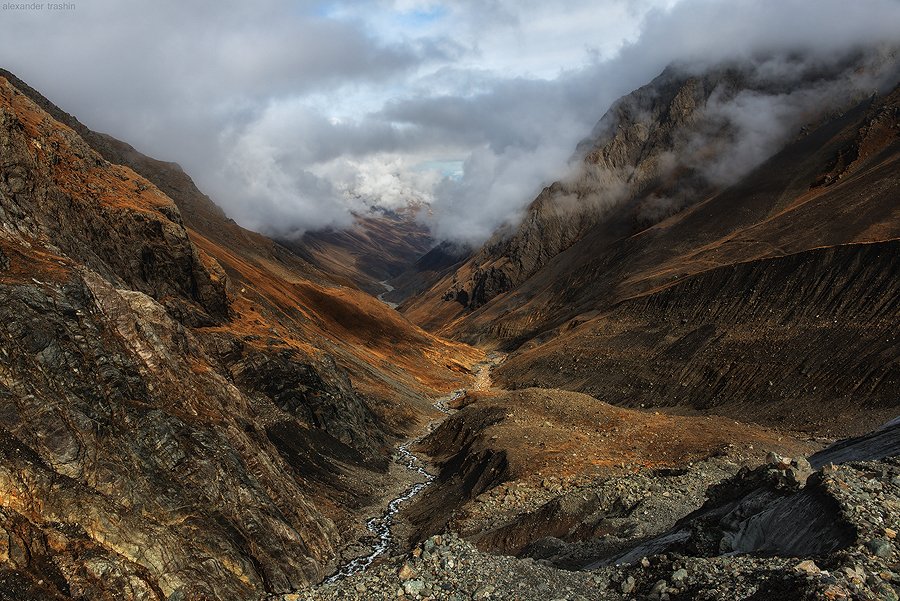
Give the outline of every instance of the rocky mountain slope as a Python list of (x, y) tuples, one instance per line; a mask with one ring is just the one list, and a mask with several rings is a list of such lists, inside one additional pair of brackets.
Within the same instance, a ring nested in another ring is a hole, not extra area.
[[(702, 67), (672, 64), (652, 82), (617, 101), (577, 149), (571, 173), (544, 189), (527, 209), (517, 228), (501, 228), (467, 263), (406, 309), (417, 317), (416, 306), (422, 306), (421, 322), (441, 327), (521, 284), (589, 232), (609, 243), (634, 235), (691, 205), (729, 187), (788, 142), (849, 109), (878, 91), (889, 91), (896, 84), (898, 69), (895, 48), (865, 53), (855, 53), (825, 62), (777, 55), (744, 62)], [(433, 316), (434, 295), (458, 302), (456, 311)]]
[(445, 241), (433, 247), (388, 283), (395, 289), (385, 294), (386, 299), (393, 302), (400, 303), (427, 290), (433, 286), (449, 271), (453, 271), (461, 266), (472, 254), (472, 250), (466, 246)]
[[(424, 503), (452, 502), (445, 530), (371, 570), (340, 581), (275, 599), (490, 599), (502, 600), (711, 599), (896, 599), (900, 586), (896, 524), (900, 478), (895, 421), (864, 437), (843, 440), (805, 458), (816, 443), (723, 420), (715, 424), (689, 423), (710, 418), (683, 418), (612, 408), (583, 395), (531, 389), (510, 394), (477, 394), (461, 400), (458, 412), (425, 440), (458, 465), (488, 463), (495, 468), (463, 474), (456, 467)], [(637, 459), (584, 471), (580, 461), (603, 456), (610, 447)], [(724, 427), (734, 441), (710, 452), (686, 442), (694, 435), (715, 437)], [(766, 446), (795, 451), (793, 458), (770, 452), (763, 461), (758, 456)], [(540, 422), (524, 418), (537, 410), (550, 419)], [(566, 426), (562, 438), (556, 428)]]
[(3, 417), (0, 434), (0, 597), (20, 599), (255, 599), (265, 592), (286, 592), (320, 579), (332, 566), (336, 549), (361, 525), (353, 510), (379, 496), (387, 448), (428, 414), (425, 398), (460, 386), (479, 353), (428, 335), (362, 292), (336, 284), (332, 278), (276, 244), (230, 223), (177, 166), (144, 157), (127, 145), (88, 130), (10, 75), (0, 78), (0, 392)]
[[(578, 151), (585, 157), (575, 176), (547, 187), (530, 208), (516, 232), (500, 232), (458, 270), (400, 307), (406, 315), (429, 328), (462, 339), (516, 350), (496, 376), (505, 387), (537, 386), (582, 391), (612, 403), (711, 411), (770, 424), (786, 424), (840, 435), (848, 422), (858, 433), (894, 416), (898, 396), (896, 239), (900, 236), (897, 167), (900, 152), (896, 55), (890, 52), (850, 70), (854, 73), (878, 72), (879, 92), (834, 91), (849, 76), (846, 63), (807, 73), (795, 80), (769, 79), (745, 68), (726, 66), (697, 74), (670, 68), (652, 83), (619, 101)], [(815, 91), (822, 107), (838, 101), (839, 109), (799, 111), (803, 125), (785, 139), (771, 138), (772, 155), (736, 176), (731, 156), (741, 157), (739, 108), (753, 100), (793, 97), (801, 107), (807, 90)], [(732, 119), (720, 120), (726, 106)]]

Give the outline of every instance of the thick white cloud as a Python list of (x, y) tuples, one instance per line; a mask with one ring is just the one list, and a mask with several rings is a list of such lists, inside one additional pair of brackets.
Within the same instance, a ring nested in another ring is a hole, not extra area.
[[(615, 98), (649, 81), (674, 59), (701, 65), (729, 58), (745, 58), (763, 50), (829, 56), (861, 43), (898, 40), (900, 5), (896, 0), (574, 0), (409, 0), (212, 2), (78, 0), (76, 10), (67, 12), (7, 11), (0, 14), (0, 53), (6, 66), (92, 127), (127, 140), (149, 154), (181, 163), (232, 217), (251, 228), (283, 234), (350, 222), (350, 212), (377, 202), (394, 207), (407, 199), (433, 202), (432, 225), (438, 236), (477, 242), (503, 223), (514, 221), (541, 186), (561, 176), (575, 147)], [(761, 99), (747, 96), (741, 118), (753, 117)], [(748, 132), (780, 126), (777, 114), (760, 125), (747, 121)], [(764, 106), (791, 115), (792, 99)], [(446, 165), (463, 165), (463, 174), (448, 172)]]

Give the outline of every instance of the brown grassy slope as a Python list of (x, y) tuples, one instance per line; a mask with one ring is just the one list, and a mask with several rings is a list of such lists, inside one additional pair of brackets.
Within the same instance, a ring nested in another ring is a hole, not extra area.
[(506, 386), (551, 386), (583, 391), (609, 402), (628, 406), (647, 405), (687, 411), (704, 411), (771, 425), (807, 429), (835, 436), (866, 431), (897, 415), (900, 374), (897, 329), (900, 306), (897, 241), (864, 245), (845, 245), (710, 270), (661, 291), (624, 301), (611, 309), (577, 319), (542, 343), (533, 343), (513, 354), (496, 376)]
[(738, 183), (634, 235), (623, 235), (630, 218), (628, 206), (616, 207), (578, 241), (520, 285), (472, 312), (459, 313), (460, 304), (426, 293), (405, 307), (409, 316), (441, 327), (439, 331), (467, 341), (520, 349), (498, 372), (498, 380), (509, 386), (557, 387), (588, 392), (605, 401), (634, 405), (641, 403), (717, 411), (774, 424), (783, 419), (794, 426), (843, 432), (860, 431), (895, 411), (900, 393), (897, 375), (897, 288), (890, 283), (898, 268), (892, 241), (900, 237), (900, 137), (900, 89), (885, 96), (871, 98), (802, 135)]
[(861, 107), (787, 148), (738, 185), (638, 235), (609, 246), (589, 236), (516, 291), (469, 317), (460, 330), (468, 335), (530, 340), (498, 375), (507, 384), (556, 386), (586, 391), (612, 403), (674, 405), (716, 410), (774, 424), (783, 419), (793, 425), (840, 432), (861, 431), (896, 412), (898, 393), (897, 356), (898, 302), (896, 241), (900, 235), (898, 109), (899, 91), (868, 107)]
[[(515, 391), (489, 391), (470, 394), (455, 405), (460, 411), (450, 418), (427, 440), (436, 461), (445, 461), (465, 445), (471, 455), (494, 452), (504, 454), (506, 469), (505, 478), (509, 480), (538, 480), (550, 476), (565, 478), (576, 476), (600, 477), (640, 469), (679, 466), (705, 458), (729, 444), (743, 447), (754, 446), (759, 457), (763, 458), (768, 449), (790, 454), (807, 447), (785, 434), (764, 428), (744, 425), (722, 417), (681, 416), (616, 407), (584, 394), (550, 389), (529, 388)], [(467, 435), (475, 436), (475, 440), (466, 440)]]
[[(681, 416), (615, 407), (587, 395), (551, 389), (530, 388), (514, 391), (492, 390), (472, 393), (452, 405), (460, 410), (440, 425), (420, 446), (442, 467), (440, 479), (410, 508), (410, 519), (423, 535), (442, 530), (450, 519), (454, 529), (477, 541), (481, 548), (507, 554), (517, 554), (527, 543), (545, 536), (562, 536), (582, 522), (595, 524), (597, 506), (589, 507), (587, 491), (576, 492), (575, 488), (589, 483), (598, 484), (608, 479), (669, 469), (689, 470), (695, 462), (722, 456), (752, 464), (763, 461), (768, 449), (792, 456), (811, 453), (818, 446), (786, 433), (741, 423), (720, 416)], [(589, 538), (611, 533), (601, 531), (585, 534)], [(647, 522), (667, 519), (653, 514)]]

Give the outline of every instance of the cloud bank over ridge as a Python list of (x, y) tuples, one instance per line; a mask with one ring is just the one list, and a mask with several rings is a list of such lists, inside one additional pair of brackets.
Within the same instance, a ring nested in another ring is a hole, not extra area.
[[(893, 0), (864, 0), (854, 3), (831, 0), (658, 0), (441, 2), (437, 0), (383, 0), (319, 2), (268, 0), (258, 3), (95, 0), (78, 3), (76, 11), (54, 14), (37, 11), (4, 12), (0, 28), (0, 50), (9, 68), (94, 129), (106, 131), (159, 158), (178, 161), (233, 218), (251, 228), (283, 236), (352, 222), (352, 213), (371, 205), (398, 206), (415, 199), (432, 203), (430, 223), (436, 237), (478, 243), (500, 225), (514, 222), (541, 187), (563, 174), (576, 146), (616, 98), (649, 81), (673, 60), (698, 68), (724, 60), (752, 59), (762, 52), (826, 62), (863, 44), (898, 43), (900, 4)], [(795, 122), (796, 98), (755, 96), (719, 108), (747, 130), (735, 165), (747, 165)], [(723, 165), (719, 177), (728, 178), (736, 166)]]

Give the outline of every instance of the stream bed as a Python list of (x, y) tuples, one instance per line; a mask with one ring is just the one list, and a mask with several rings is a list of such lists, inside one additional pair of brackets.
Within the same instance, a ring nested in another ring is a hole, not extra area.
[[(431, 422), (423, 434), (398, 446), (393, 458), (394, 463), (407, 470), (414, 479), (421, 480), (408, 486), (401, 494), (389, 501), (381, 515), (369, 519), (366, 526), (371, 535), (371, 547), (369, 552), (346, 562), (333, 574), (324, 583), (332, 583), (368, 569), (377, 558), (389, 551), (394, 544), (395, 538), (392, 530), (397, 516), (403, 504), (417, 495), (429, 485), (436, 477), (425, 469), (425, 463), (411, 451), (410, 447), (418, 442), (425, 436), (433, 431), (444, 418)], [(500, 355), (492, 352), (491, 361), (480, 364), (475, 384), (476, 389), (487, 385), (491, 367), (500, 362)], [(466, 389), (460, 389), (434, 402), (432, 406), (446, 416), (456, 411), (449, 407), (449, 403), (466, 394)]]
[(419, 439), (414, 439), (399, 446), (393, 460), (406, 469), (425, 479), (410, 486), (401, 494), (390, 501), (382, 515), (370, 519), (367, 523), (367, 528), (374, 538), (371, 551), (366, 555), (355, 558), (347, 562), (324, 582), (331, 583), (360, 572), (368, 568), (380, 556), (390, 549), (394, 542), (394, 537), (392, 531), (394, 521), (403, 503), (411, 499), (419, 493), (433, 481), (435, 476), (427, 472), (422, 461), (408, 449)]

